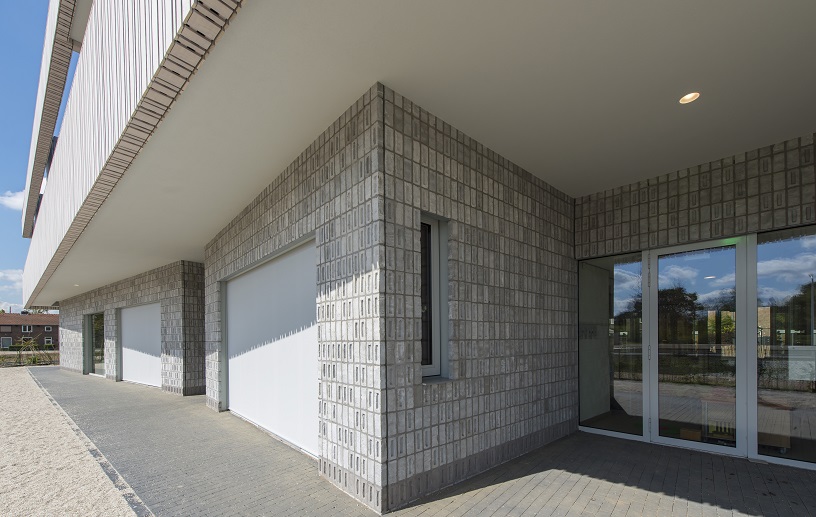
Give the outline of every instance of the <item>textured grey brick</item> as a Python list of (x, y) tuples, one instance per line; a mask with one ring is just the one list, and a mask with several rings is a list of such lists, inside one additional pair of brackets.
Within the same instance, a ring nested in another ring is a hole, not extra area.
[[(632, 191), (628, 198), (631, 204), (630, 215), (647, 213), (651, 216), (667, 213), (667, 221), (656, 218), (648, 224), (630, 225), (629, 252), (669, 245), (703, 241), (708, 239), (737, 236), (749, 233), (813, 224), (816, 219), (813, 209), (814, 193), (814, 156), (813, 133), (788, 141), (647, 180), (648, 189), (641, 182), (575, 199), (575, 234), (577, 259), (584, 259), (610, 254), (610, 246), (597, 246), (603, 235), (614, 234), (614, 222), (604, 217), (604, 205), (601, 200), (617, 195), (618, 189)], [(662, 204), (664, 184), (668, 199), (668, 204)], [(611, 251), (616, 254), (624, 249), (612, 244)], [(676, 233), (663, 232), (666, 227), (678, 229)], [(671, 197), (677, 194), (681, 195), (675, 203)]]
[(161, 389), (184, 396), (204, 393), (203, 291), (203, 264), (185, 261), (179, 261), (62, 301), (60, 305), (60, 363), (62, 368), (83, 372), (83, 322), (86, 315), (104, 312), (105, 331), (105, 367), (106, 377), (113, 380), (121, 380), (121, 374), (118, 370), (118, 356), (120, 349), (118, 338), (118, 309), (151, 303), (161, 303)]
[[(385, 319), (386, 344), (387, 456), (388, 507), (392, 509), (442, 487), (460, 481), (577, 429), (576, 304), (572, 199), (395, 92), (385, 88), (385, 281), (388, 312)], [(421, 342), (419, 229), (422, 213), (447, 221), (449, 232), (449, 379), (431, 383), (422, 382)], [(598, 216), (614, 224), (613, 199), (599, 200)]]
[[(320, 354), (320, 472), (335, 484), (378, 511), (393, 508), (476, 473), (577, 429), (577, 381), (575, 327), (576, 268), (573, 253), (573, 200), (401, 96), (378, 84), (355, 103), (208, 244), (205, 254), (205, 310), (207, 353), (207, 404), (223, 411), (220, 282), (314, 233), (319, 255), (317, 312)], [(419, 351), (419, 220), (422, 212), (449, 220), (450, 319), (450, 380), (423, 385)]]
[(318, 255), (316, 312), (319, 336), (319, 414), (319, 473), (349, 494), (376, 510), (382, 510), (384, 409), (382, 399), (383, 371), (384, 285), (384, 255), (382, 147), (382, 85), (375, 85), (350, 107), (284, 171), (270, 171), (278, 176), (205, 247), (205, 273), (206, 383), (207, 403), (212, 409), (225, 410), (222, 377), (225, 361), (222, 342), (221, 283), (237, 272), (247, 269), (314, 235)]

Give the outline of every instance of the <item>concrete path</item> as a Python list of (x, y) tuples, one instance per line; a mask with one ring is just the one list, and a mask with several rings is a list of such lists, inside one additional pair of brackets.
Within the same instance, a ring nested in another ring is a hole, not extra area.
[[(54, 368), (31, 368), (34, 375), (113, 465), (150, 510), (159, 515), (274, 515), (368, 516), (375, 515), (319, 477), (314, 461), (281, 443), (251, 425), (227, 413), (215, 413), (205, 407), (200, 397), (176, 397), (155, 389), (79, 375)], [(599, 436), (579, 432), (392, 514), (398, 517), (464, 515), (684, 515), (705, 516), (742, 515), (816, 515), (816, 472)]]
[(118, 383), (92, 376), (83, 376), (54, 367), (30, 369), (45, 388), (105, 455), (156, 516), (288, 515), (321, 516), (376, 515), (317, 475), (317, 462), (288, 447), (252, 425), (228, 413), (216, 413), (206, 407), (202, 396), (182, 397), (166, 394), (157, 389), (129, 383)]

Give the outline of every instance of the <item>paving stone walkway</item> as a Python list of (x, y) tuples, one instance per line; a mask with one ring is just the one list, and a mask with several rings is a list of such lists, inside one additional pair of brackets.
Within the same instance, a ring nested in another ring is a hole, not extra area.
[[(147, 387), (84, 376), (54, 368), (33, 368), (31, 372), (123, 477), (148, 508), (158, 515), (270, 515), (371, 516), (375, 515), (317, 475), (316, 463), (251, 425), (227, 413), (216, 413), (206, 408), (201, 397), (177, 397)], [(391, 515), (397, 516), (612, 515), (720, 516), (731, 515), (816, 515), (816, 472), (581, 433), (575, 434), (439, 493)]]

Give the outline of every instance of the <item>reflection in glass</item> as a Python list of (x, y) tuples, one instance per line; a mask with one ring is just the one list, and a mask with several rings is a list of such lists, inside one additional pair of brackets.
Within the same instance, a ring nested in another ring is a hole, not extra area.
[(724, 247), (660, 256), (658, 260), (658, 397), (660, 436), (734, 447), (736, 440), (735, 396), (736, 380), (736, 320), (735, 247)]
[(91, 373), (105, 375), (104, 348), (104, 314), (100, 313), (91, 316), (92, 350)]
[(421, 259), (421, 286), (420, 290), (421, 296), (421, 342), (422, 350), (421, 363), (423, 366), (432, 364), (432, 326), (433, 322), (431, 316), (433, 311), (432, 288), (431, 251), (431, 224), (422, 223), (420, 235), (421, 249), (420, 257)]
[(631, 434), (642, 435), (643, 414), (642, 379), (642, 291), (640, 254), (622, 257), (606, 258), (582, 262), (579, 268), (579, 337), (580, 423), (585, 426)]
[(757, 435), (760, 454), (812, 462), (816, 462), (816, 352), (814, 328), (814, 276), (816, 272), (816, 236), (804, 234), (799, 230), (759, 235), (757, 253), (757, 291), (758, 295), (757, 324), (757, 366), (758, 394)]

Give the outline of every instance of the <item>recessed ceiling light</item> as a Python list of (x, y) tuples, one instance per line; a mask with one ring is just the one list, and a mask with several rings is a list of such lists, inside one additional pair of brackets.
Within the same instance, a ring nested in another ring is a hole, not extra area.
[(679, 99), (679, 103), (683, 104), (687, 104), (692, 102), (698, 99), (701, 93), (697, 92), (692, 92), (685, 95)]

